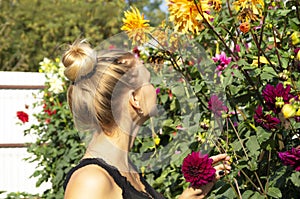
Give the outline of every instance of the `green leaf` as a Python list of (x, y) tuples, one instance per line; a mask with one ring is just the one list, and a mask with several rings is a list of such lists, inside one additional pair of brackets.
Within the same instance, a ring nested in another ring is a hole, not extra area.
[(251, 190), (247, 190), (242, 194), (242, 198), (245, 199), (249, 199), (254, 193), (255, 192)]
[(168, 94), (163, 94), (165, 95), (161, 95), (160, 98), (162, 103), (166, 103), (169, 97), (168, 98)]
[(233, 80), (233, 77), (230, 71), (228, 69), (225, 74), (225, 76), (221, 76), (222, 78), (222, 82), (223, 88), (226, 88), (226, 86), (231, 85)]
[(281, 9), (277, 11), (277, 14), (280, 16), (284, 16), (285, 18), (287, 14), (291, 12), (291, 10), (281, 10)]
[(292, 174), (290, 178), (294, 185), (298, 187), (300, 187), (300, 172), (296, 172)]
[(238, 151), (243, 148), (242, 147), (242, 146), (240, 142), (238, 141), (240, 140), (236, 140), (231, 143), (230, 142), (231, 147), (235, 150), (233, 151)]
[(171, 89), (173, 94), (177, 96), (184, 96), (185, 94), (185, 88), (181, 85), (177, 85), (175, 86)]
[(257, 137), (255, 136), (251, 136), (248, 140), (245, 145), (246, 145), (246, 147), (249, 151), (249, 155), (251, 155), (255, 157), (259, 154), (259, 151), (258, 151), (260, 148), (259, 144), (257, 140)]
[(257, 130), (257, 139), (259, 143), (260, 144), (261, 144), (267, 140), (269, 139), (272, 134), (266, 131), (262, 127), (258, 127), (256, 128)]
[(282, 194), (279, 188), (273, 187), (269, 187), (267, 194), (268, 195), (275, 198), (282, 198)]
[(252, 194), (252, 197), (249, 199), (265, 199), (265, 197), (260, 194), (261, 193), (255, 192), (253, 196)]
[(282, 58), (281, 60), (282, 66), (285, 70), (288, 66), (288, 59)]
[(261, 75), (260, 73), (261, 79), (265, 80), (264, 79), (268, 80), (278, 76), (278, 75), (275, 70), (271, 67), (267, 66), (264, 66)]

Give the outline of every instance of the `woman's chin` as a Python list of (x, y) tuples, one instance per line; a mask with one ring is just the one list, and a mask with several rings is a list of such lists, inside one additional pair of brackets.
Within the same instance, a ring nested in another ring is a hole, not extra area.
[(158, 116), (158, 109), (156, 104), (150, 111), (149, 113), (149, 117), (148, 120), (151, 116), (152, 117)]

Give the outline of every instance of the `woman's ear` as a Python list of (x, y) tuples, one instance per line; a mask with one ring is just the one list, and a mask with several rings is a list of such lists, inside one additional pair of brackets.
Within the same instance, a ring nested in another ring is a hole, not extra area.
[(131, 92), (131, 95), (129, 101), (130, 104), (133, 108), (138, 110), (141, 109), (140, 103), (136, 96), (136, 93), (135, 92)]

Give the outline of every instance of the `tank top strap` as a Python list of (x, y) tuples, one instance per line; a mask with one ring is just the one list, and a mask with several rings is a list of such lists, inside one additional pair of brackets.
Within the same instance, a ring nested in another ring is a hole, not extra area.
[(77, 170), (88, 165), (93, 165), (91, 164), (97, 165), (106, 170), (109, 174), (114, 180), (119, 187), (123, 190), (127, 182), (126, 178), (120, 174), (118, 170), (114, 167), (106, 163), (103, 159), (97, 158), (84, 158), (86, 159), (82, 159), (79, 164), (72, 168), (70, 171), (67, 175), (66, 179), (63, 186), (64, 186), (64, 189), (66, 189), (66, 187), (73, 173)]

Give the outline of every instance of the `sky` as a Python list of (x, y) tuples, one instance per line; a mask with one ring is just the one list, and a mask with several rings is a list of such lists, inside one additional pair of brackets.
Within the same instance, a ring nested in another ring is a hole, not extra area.
[(165, 0), (164, 0), (161, 6), (160, 5), (160, 9), (166, 12), (168, 8), (167, 9), (167, 4)]

